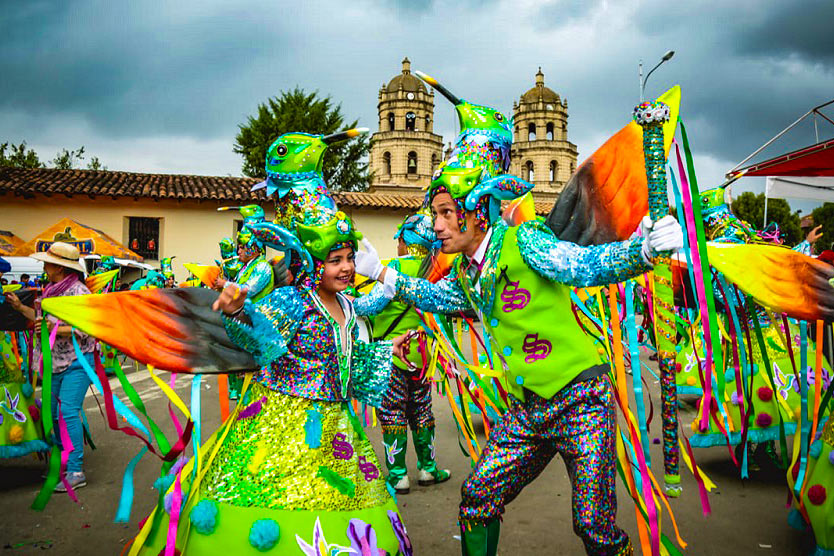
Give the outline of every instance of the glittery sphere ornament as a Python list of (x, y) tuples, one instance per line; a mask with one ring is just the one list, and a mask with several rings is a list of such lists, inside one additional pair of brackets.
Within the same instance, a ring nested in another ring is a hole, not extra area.
[(163, 506), (166, 513), (170, 516), (172, 511), (173, 499), (173, 491), (167, 493), (164, 497), (163, 502)]
[(653, 102), (644, 102), (634, 108), (633, 117), (634, 121), (640, 125), (648, 125), (658, 123), (662, 123), (668, 121), (670, 117), (670, 109), (665, 103), (658, 101)]

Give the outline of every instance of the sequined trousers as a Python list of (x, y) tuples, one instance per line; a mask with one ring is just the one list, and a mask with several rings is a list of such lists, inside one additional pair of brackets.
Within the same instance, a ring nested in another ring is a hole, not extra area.
[(462, 497), (460, 508), (460, 524), (484, 524), (503, 515), (504, 507), (539, 475), (557, 453), (562, 455), (572, 486), (573, 531), (581, 538), (589, 555), (632, 554), (632, 548), (627, 534), (616, 526), (616, 493), (615, 412), (611, 389), (607, 377), (601, 376), (566, 387), (549, 400), (525, 390), (526, 401), (512, 400), (508, 410), (491, 432), (480, 459), (461, 487)]
[(383, 398), (382, 406), (377, 411), (383, 431), (387, 433), (404, 434), (407, 426), (414, 430), (435, 426), (435, 420), (432, 410), (431, 383), (428, 379), (413, 380), (417, 375), (393, 366), (390, 376), (388, 388)]

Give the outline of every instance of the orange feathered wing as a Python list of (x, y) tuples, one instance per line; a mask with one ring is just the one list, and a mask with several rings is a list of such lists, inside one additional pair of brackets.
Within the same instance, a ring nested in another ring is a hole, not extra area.
[[(634, 122), (630, 122), (606, 142), (586, 160), (582, 163), (570, 179), (547, 218), (546, 223), (560, 239), (583, 245), (590, 245), (625, 240), (635, 231), (641, 219), (648, 211), (648, 193), (642, 141), (642, 129)], [(680, 104), (680, 88), (675, 86), (658, 98), (670, 107), (670, 121), (664, 125), (665, 148), (667, 155), (675, 132)]]
[(63, 296), (44, 299), (41, 305), (44, 311), (117, 349), (138, 361), (175, 372), (208, 373), (256, 369), (257, 365), (250, 355), (235, 345), (228, 337), (220, 313), (210, 310), (219, 293), (204, 288), (160, 289), (78, 296)]

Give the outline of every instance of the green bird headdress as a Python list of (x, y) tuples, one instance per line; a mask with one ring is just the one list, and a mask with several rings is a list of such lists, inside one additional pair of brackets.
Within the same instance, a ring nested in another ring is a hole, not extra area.
[(175, 275), (173, 271), (172, 261), (175, 256), (170, 257), (166, 257), (162, 259), (160, 263), (161, 269), (162, 274), (167, 278), (173, 279)]
[(334, 247), (340, 244), (347, 244), (352, 246), (355, 252), (358, 248), (358, 243), (363, 237), (362, 233), (357, 230), (352, 220), (342, 211), (331, 213), (327, 211), (321, 211), (318, 216), (318, 222), (307, 224), (298, 223), (296, 233), (303, 245), (314, 258), (323, 261)]
[[(263, 251), (264, 247), (263, 242), (252, 233), (250, 226), (265, 221), (265, 211), (258, 205), (246, 205), (244, 206), (220, 207), (218, 211), (238, 210), (243, 219), (243, 225), (239, 231), (236, 238), (237, 244), (246, 247), (253, 247)], [(221, 252), (224, 247), (222, 240), (221, 242)]]
[(277, 192), (280, 200), (291, 191), (307, 191), (326, 190), (322, 174), (323, 156), (328, 146), (334, 143), (347, 140), (369, 131), (367, 128), (354, 128), (328, 135), (317, 135), (299, 132), (286, 133), (277, 138), (267, 150), (265, 164), (267, 179), (255, 185), (251, 190), (254, 191), (265, 188), (269, 197)]
[(416, 75), (436, 90), (454, 105), (458, 118), (461, 130), (455, 142), (454, 148), (446, 162), (446, 166), (467, 167), (481, 166), (489, 176), (496, 176), (509, 170), (510, 162), (510, 151), (513, 139), (512, 128), (512, 121), (495, 108), (466, 101), (453, 94), (436, 79), (420, 71), (415, 71)]
[(416, 75), (422, 79), (454, 104), (461, 128), (455, 147), (449, 157), (437, 169), (426, 195), (426, 205), (440, 191), (448, 192), (458, 203), (459, 213), (459, 222), (464, 230), (463, 210), (476, 211), (480, 222), (494, 222), (500, 215), (501, 201), (514, 199), (523, 195), (533, 188), (533, 184), (507, 173), (510, 163), (510, 151), (512, 143), (512, 122), (499, 111), (491, 107), (472, 103), (457, 97), (432, 77), (417, 70)]

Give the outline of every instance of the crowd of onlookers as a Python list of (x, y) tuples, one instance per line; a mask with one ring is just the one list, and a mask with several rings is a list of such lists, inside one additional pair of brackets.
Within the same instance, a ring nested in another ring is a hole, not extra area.
[(4, 278), (0, 278), (0, 285), (20, 284), (24, 287), (41, 287), (47, 283), (47, 279), (45, 275), (33, 278), (28, 274), (22, 274), (19, 281), (14, 279), (10, 280)]

